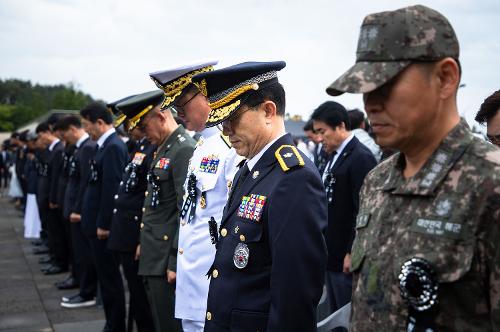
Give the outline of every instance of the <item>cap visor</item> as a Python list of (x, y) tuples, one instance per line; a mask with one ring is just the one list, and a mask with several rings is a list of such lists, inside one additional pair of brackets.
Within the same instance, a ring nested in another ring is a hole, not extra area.
[(391, 62), (358, 62), (345, 73), (330, 85), (326, 90), (329, 95), (336, 96), (346, 93), (368, 93), (378, 88), (393, 78), (408, 66), (412, 61), (393, 61)]

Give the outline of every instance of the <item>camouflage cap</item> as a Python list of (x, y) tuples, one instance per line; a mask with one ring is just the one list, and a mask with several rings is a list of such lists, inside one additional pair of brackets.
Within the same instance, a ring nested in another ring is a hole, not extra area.
[(420, 61), (435, 61), (448, 57), (458, 60), (459, 54), (459, 44), (455, 33), (450, 23), (442, 14), (425, 6), (417, 5), (396, 10), (377, 13), (366, 16), (362, 24), (358, 42), (356, 64), (329, 86), (326, 90), (329, 95), (335, 96), (345, 93), (366, 93), (374, 90), (386, 83), (413, 62)]

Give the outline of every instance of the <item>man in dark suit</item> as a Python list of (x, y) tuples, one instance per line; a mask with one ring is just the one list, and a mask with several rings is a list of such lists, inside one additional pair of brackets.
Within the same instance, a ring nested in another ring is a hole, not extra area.
[(62, 212), (57, 202), (57, 198), (59, 175), (62, 163), (62, 155), (64, 148), (64, 144), (54, 134), (51, 130), (48, 123), (44, 122), (37, 126), (36, 131), (38, 138), (46, 148), (41, 159), (42, 163), (40, 177), (37, 190), (37, 200), (42, 221), (45, 220), (48, 236), (48, 241), (51, 258), (50, 266), (41, 269), (44, 274), (57, 274), (67, 271), (68, 267), (68, 255), (67, 251)]
[[(63, 214), (64, 218), (69, 221), (73, 254), (74, 268), (77, 279), (75, 281), (79, 286), (79, 292), (72, 296), (67, 296), (62, 298), (61, 306), (68, 308), (77, 308), (96, 305), (95, 297), (97, 286), (97, 279), (95, 267), (91, 253), (89, 240), (83, 233), (81, 226), (82, 201), (88, 182), (88, 177), (90, 170), (90, 161), (94, 157), (96, 144), (83, 129), (80, 118), (74, 115), (71, 115), (64, 118), (58, 123), (64, 139), (75, 148), (68, 160), (68, 181), (64, 195)], [(58, 288), (63, 289), (69, 288), (71, 280), (64, 284), (60, 284)]]
[(285, 93), (277, 77), (277, 72), (286, 65), (282, 61), (267, 63), (250, 62), (198, 75), (192, 79), (208, 97), (212, 109), (207, 122), (208, 127), (222, 123), (223, 129), (238, 154), (248, 158), (237, 173), (222, 218), (220, 231), (212, 222), (211, 233), (217, 248), (215, 259), (209, 273), (211, 278), (206, 312), (205, 331), (316, 331), (316, 307), (323, 290), (327, 254), (324, 234), (327, 224), (326, 200), (323, 186), (318, 172), (314, 164), (296, 148), (290, 135), (285, 133), (284, 121), (285, 107)]
[(89, 177), (89, 183), (84, 196), (81, 225), (84, 233), (89, 239), (96, 266), (106, 319), (105, 331), (125, 331), (125, 301), (123, 284), (118, 263), (112, 252), (107, 246), (114, 206), (114, 201), (128, 156), (126, 146), (116, 133), (114, 128), (111, 114), (104, 104), (95, 102), (83, 108), (80, 112), (85, 129), (92, 139), (96, 141), (98, 146), (95, 156), (90, 165), (91, 169)]
[(359, 191), (366, 175), (376, 165), (376, 161), (370, 150), (365, 146), (351, 133), (348, 115), (344, 107), (336, 102), (328, 101), (319, 106), (312, 114), (312, 118), (315, 132), (319, 134), (326, 152), (332, 156), (326, 165), (323, 177), (328, 203), (328, 224), (327, 235), (328, 255), (327, 278), (326, 283), (329, 294), (329, 298), (332, 310), (336, 310), (351, 301), (352, 285), (352, 276), (349, 272), (350, 260), (350, 252), (355, 233), (355, 222), (359, 206)]
[[(147, 175), (157, 146), (150, 144), (141, 128), (135, 127), (128, 131), (130, 140), (135, 142), (128, 164), (124, 170), (115, 201), (113, 212), (112, 223), (108, 246), (114, 253), (122, 267), (129, 291), (128, 331), (132, 330), (133, 321), (135, 321), (139, 332), (149, 332), (154, 331), (153, 319), (142, 279), (138, 274), (138, 256), (136, 250), (139, 243), (140, 227), (142, 216), (142, 210), (148, 183)], [(138, 99), (139, 103), (130, 105), (128, 111), (141, 112), (146, 106), (162, 101), (162, 95), (156, 98), (147, 98)], [(116, 107), (132, 97), (128, 97), (107, 105), (111, 110), (115, 109), (114, 114), (118, 113)], [(129, 129), (129, 120), (122, 121), (125, 128)], [(118, 117), (115, 126), (120, 125), (123, 118)]]

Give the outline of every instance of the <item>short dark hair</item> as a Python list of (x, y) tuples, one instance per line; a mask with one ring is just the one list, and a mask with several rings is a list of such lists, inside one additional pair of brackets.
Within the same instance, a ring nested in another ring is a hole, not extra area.
[(500, 107), (500, 90), (498, 90), (485, 99), (483, 103), (481, 104), (480, 109), (476, 115), (475, 120), (481, 124), (485, 124), (494, 117), (497, 113)]
[(56, 124), (57, 128), (64, 131), (69, 129), (70, 126), (73, 126), (77, 128), (82, 128), (82, 124), (79, 116), (73, 115), (67, 115), (59, 120)]
[(113, 122), (112, 114), (104, 104), (100, 102), (92, 102), (80, 110), (80, 115), (85, 119), (95, 124), (99, 119), (103, 121), (107, 124), (112, 124)]
[(253, 92), (249, 95), (243, 103), (244, 104), (250, 107), (256, 106), (266, 101), (271, 101), (275, 103), (277, 108), (277, 114), (284, 117), (286, 104), (285, 95), (285, 91), (282, 85), (278, 81), (268, 86), (263, 87), (263, 88)]
[(38, 134), (42, 132), (47, 132), (47, 131), (51, 132), (51, 130), (48, 122), (46, 120), (45, 122), (41, 122), (41, 123), (37, 125), (36, 130), (35, 129), (36, 134)]
[(54, 130), (58, 130), (53, 128), (62, 117), (63, 119), (64, 115), (62, 114), (54, 113), (49, 116), (49, 117), (46, 121), (50, 127)]
[(305, 124), (303, 127), (303, 131), (310, 131), (314, 132), (314, 128), (312, 119), (309, 119)]
[(343, 122), (345, 126), (346, 130), (350, 130), (350, 123), (348, 115), (346, 109), (340, 104), (333, 101), (327, 101), (322, 104), (315, 110), (311, 116), (311, 119), (317, 121), (321, 121), (323, 122), (332, 128), (339, 126)]
[(360, 128), (365, 119), (364, 113), (358, 109), (353, 109), (349, 111), (348, 110), (348, 115), (351, 129), (356, 129)]

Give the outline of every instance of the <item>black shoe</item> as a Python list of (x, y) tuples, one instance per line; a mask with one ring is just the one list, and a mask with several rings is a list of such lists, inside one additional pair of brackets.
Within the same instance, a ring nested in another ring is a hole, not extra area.
[(49, 250), (47, 247), (43, 246), (39, 246), (38, 248), (34, 248), (33, 250), (33, 254), (37, 255), (46, 254), (50, 251)]
[(61, 302), (68, 302), (72, 299), (81, 295), (78, 293), (76, 293), (76, 294), (64, 296), (61, 298)]
[(94, 306), (96, 302), (95, 298), (90, 299), (86, 299), (82, 298), (79, 294), (77, 296), (69, 298), (67, 302), (61, 302), (61, 306), (65, 308), (78, 308)]
[(39, 264), (52, 264), (53, 262), (50, 256), (44, 256), (46, 257), (41, 257), (38, 261)]
[(78, 288), (79, 286), (75, 279), (71, 277), (70, 277), (65, 280), (57, 283), (54, 285), (60, 290), (65, 290)]
[(41, 246), (43, 243), (44, 242), (40, 239), (35, 240), (31, 241), (31, 244), (34, 246)]
[(59, 266), (53, 265), (43, 272), (46, 275), (51, 275), (63, 273), (67, 272), (68, 270), (69, 269), (65, 268)]

